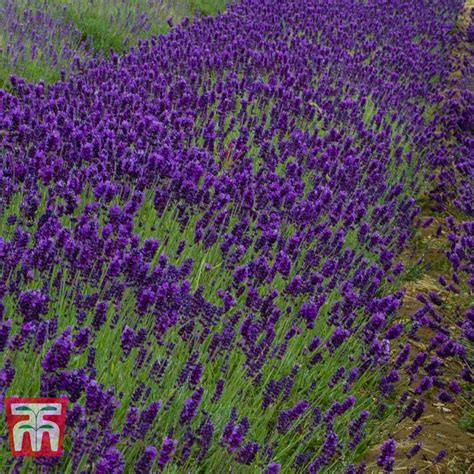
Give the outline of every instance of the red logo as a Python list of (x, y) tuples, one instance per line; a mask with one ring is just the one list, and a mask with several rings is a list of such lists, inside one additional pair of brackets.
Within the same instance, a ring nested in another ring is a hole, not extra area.
[(61, 456), (68, 398), (24, 398), (12, 397), (5, 399), (6, 410), (11, 450), (13, 456)]

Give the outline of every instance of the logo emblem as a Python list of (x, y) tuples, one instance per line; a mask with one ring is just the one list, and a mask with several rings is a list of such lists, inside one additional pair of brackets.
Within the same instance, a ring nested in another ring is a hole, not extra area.
[(62, 452), (62, 447), (65, 425), (66, 411), (68, 400), (64, 398), (24, 398), (13, 397), (5, 399), (6, 410), (12, 456), (60, 456)]

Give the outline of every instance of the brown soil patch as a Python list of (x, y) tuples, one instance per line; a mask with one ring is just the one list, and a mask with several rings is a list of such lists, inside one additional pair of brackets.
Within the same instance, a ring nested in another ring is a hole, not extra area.
[[(466, 413), (473, 411), (474, 399), (472, 391), (457, 396), (454, 403), (442, 403), (436, 397), (438, 390), (433, 389), (416, 398), (425, 402), (425, 410), (420, 419), (415, 422), (408, 418), (399, 423), (393, 435), (397, 443), (394, 472), (407, 473), (414, 469), (419, 473), (432, 473), (437, 474), (452, 473), (467, 474), (474, 473), (474, 434), (461, 428), (460, 421)], [(441, 298), (442, 304), (435, 309), (443, 318), (445, 325), (449, 326), (452, 337), (456, 338), (461, 333), (456, 323), (460, 318), (461, 314), (473, 301), (467, 286), (460, 285), (461, 293), (458, 295), (449, 291), (440, 284), (438, 278), (442, 275), (450, 282), (451, 267), (446, 254), (451, 245), (447, 237), (447, 227), (444, 217), (438, 217), (426, 228), (420, 227), (410, 250), (405, 252), (401, 257), (408, 269), (422, 258), (424, 262), (430, 262), (431, 266), (426, 269), (412, 281), (406, 282), (404, 302), (399, 317), (402, 322), (409, 321), (411, 316), (423, 305), (416, 297), (421, 294), (428, 300), (430, 292), (434, 292)], [(430, 340), (435, 331), (424, 327), (418, 334), (418, 340), (408, 342), (419, 351), (427, 351), (428, 359), (435, 353), (430, 348)], [(447, 382), (451, 379), (458, 379), (461, 368), (460, 361), (452, 358), (443, 361), (441, 381)], [(452, 53), (453, 71), (451, 78), (462, 79), (462, 63), (466, 57), (468, 45), (462, 45)], [(382, 441), (371, 449), (365, 457), (368, 473), (381, 473), (382, 469), (376, 464)], [(459, 26), (464, 32), (470, 24), (470, 11), (474, 6), (474, 0), (467, 0), (464, 11), (459, 21)], [(413, 395), (413, 389), (416, 383), (410, 385), (406, 374), (402, 379), (400, 387), (410, 392), (409, 401)], [(424, 426), (420, 434), (414, 439), (410, 439), (409, 434), (418, 423)], [(440, 451), (446, 449), (448, 454), (439, 464), (433, 464), (433, 460)], [(407, 455), (417, 441), (422, 444), (420, 451), (409, 459)], [(432, 213), (427, 205), (422, 213), (427, 217)], [(437, 236), (437, 230), (440, 225), (444, 228), (441, 234)], [(457, 81), (451, 81), (455, 88)], [(459, 219), (453, 219), (459, 225)]]
[[(415, 467), (416, 472), (443, 474), (448, 473), (474, 473), (474, 434), (462, 429), (458, 424), (472, 402), (469, 398), (469, 394), (463, 394), (457, 397), (454, 403), (442, 403), (436, 397), (437, 390), (433, 389), (416, 398), (425, 402), (425, 410), (421, 418), (415, 422), (408, 418), (397, 425), (394, 437), (397, 442), (396, 458), (394, 472), (407, 473)], [(407, 266), (421, 257), (426, 261), (435, 264), (416, 280), (408, 282), (404, 285), (406, 292), (403, 305), (399, 317), (401, 321), (407, 321), (423, 304), (415, 297), (420, 293), (428, 299), (429, 292), (436, 292), (444, 302), (437, 309), (444, 319), (444, 325), (448, 324), (454, 337), (460, 332), (455, 322), (460, 318), (454, 309), (458, 304), (463, 310), (469, 303), (469, 295), (466, 288), (461, 288), (461, 294), (457, 295), (444, 289), (438, 281), (440, 275), (448, 277), (442, 270), (447, 262), (446, 252), (449, 248), (444, 219), (436, 218), (429, 227), (420, 229), (420, 235), (414, 241), (414, 249), (405, 252), (402, 258)], [(429, 350), (430, 340), (435, 333), (426, 327), (418, 332), (419, 340), (409, 342), (416, 351), (427, 351), (429, 360), (436, 352)], [(461, 367), (459, 360), (444, 360), (442, 381), (447, 382), (453, 378), (458, 380)], [(380, 444), (370, 450), (365, 458), (368, 473), (382, 473), (376, 462), (380, 449)], [(422, 443), (422, 449), (410, 460), (406, 455), (416, 442)], [(448, 449), (448, 455), (439, 464), (433, 465), (433, 459), (442, 449)], [(423, 424), (423, 431), (413, 440), (409, 438), (410, 431), (418, 424)], [(409, 398), (413, 395), (412, 391), (416, 383), (409, 385), (408, 377), (404, 377), (400, 386), (411, 392)], [(445, 228), (440, 236), (436, 238), (436, 231), (440, 223)]]

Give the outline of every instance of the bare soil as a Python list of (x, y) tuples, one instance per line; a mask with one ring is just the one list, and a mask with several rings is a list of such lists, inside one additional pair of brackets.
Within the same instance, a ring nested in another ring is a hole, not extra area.
[[(455, 474), (474, 473), (474, 434), (460, 426), (460, 422), (469, 411), (472, 415), (474, 402), (472, 392), (465, 391), (457, 397), (454, 403), (442, 403), (436, 398), (437, 390), (433, 389), (416, 398), (424, 400), (426, 408), (421, 418), (415, 422), (408, 418), (398, 424), (397, 430), (393, 435), (397, 442), (394, 472), (407, 473), (414, 468), (417, 473)], [(449, 325), (453, 337), (459, 334), (459, 328), (456, 323), (461, 318), (461, 314), (472, 302), (472, 295), (467, 287), (461, 287), (461, 293), (458, 295), (444, 289), (437, 279), (443, 274), (449, 281), (450, 265), (446, 255), (450, 245), (447, 235), (447, 228), (444, 217), (438, 215), (428, 227), (420, 228), (410, 251), (406, 251), (402, 258), (407, 267), (413, 266), (420, 258), (431, 263), (415, 280), (404, 283), (406, 292), (403, 305), (399, 317), (401, 321), (407, 321), (423, 305), (416, 297), (420, 294), (428, 298), (429, 292), (436, 292), (444, 302), (436, 309), (443, 317), (445, 325)], [(419, 340), (408, 342), (418, 350), (428, 352), (428, 359), (435, 353), (429, 350), (430, 340), (434, 333), (431, 329), (424, 329), (418, 333)], [(444, 360), (442, 380), (459, 379), (461, 364), (457, 359)], [(381, 473), (382, 469), (376, 463), (382, 441), (371, 449), (364, 458), (369, 473)], [(464, 30), (468, 27), (470, 9), (474, 8), (474, 0), (467, 0), (464, 15), (460, 18), (459, 27)], [(462, 44), (459, 49), (453, 52), (453, 64), (460, 64), (465, 54)], [(406, 455), (416, 442), (422, 443), (422, 447), (416, 455), (410, 459)], [(424, 425), (421, 433), (413, 440), (409, 438), (410, 431), (418, 424)], [(447, 449), (447, 455), (439, 464), (433, 464), (433, 459), (443, 449)], [(422, 213), (422, 221), (432, 214), (428, 206)], [(452, 74), (452, 78), (461, 78), (461, 71), (455, 69)], [(444, 227), (441, 235), (437, 236), (436, 231), (440, 224)], [(402, 385), (409, 380), (402, 380)]]

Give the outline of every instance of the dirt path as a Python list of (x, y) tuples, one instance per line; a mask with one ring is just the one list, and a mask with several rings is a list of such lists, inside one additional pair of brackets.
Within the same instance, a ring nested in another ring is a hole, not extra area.
[[(442, 474), (447, 473), (474, 473), (474, 433), (473, 396), (468, 387), (451, 401), (441, 401), (438, 397), (442, 388), (434, 388), (415, 397), (413, 390), (418, 381), (411, 383), (405, 373), (399, 386), (404, 387), (408, 386), (408, 397), (405, 405), (414, 399), (423, 401), (425, 408), (422, 416), (414, 422), (409, 416), (397, 425), (397, 430), (393, 435), (397, 443), (394, 472), (407, 473), (413, 472)], [(449, 327), (450, 336), (455, 339), (459, 336), (461, 331), (457, 323), (473, 300), (469, 288), (461, 282), (457, 285), (460, 293), (455, 293), (440, 283), (440, 278), (447, 278), (452, 272), (451, 265), (447, 257), (451, 244), (448, 235), (450, 226), (460, 225), (460, 220), (451, 215), (451, 225), (447, 220), (447, 216), (435, 212), (426, 204), (421, 213), (419, 230), (413, 241), (413, 247), (401, 257), (407, 268), (413, 267), (416, 262), (431, 263), (404, 285), (406, 292), (400, 316), (401, 320), (410, 321), (415, 313), (426, 305), (424, 301), (433, 303), (435, 297), (436, 312), (443, 318), (444, 325)], [(408, 340), (415, 352), (427, 352), (427, 361), (436, 356), (436, 348), (432, 347), (431, 338), (437, 333), (433, 330), (426, 327), (418, 332), (416, 340)], [(462, 368), (460, 361), (452, 357), (442, 360), (439, 380), (447, 386), (451, 380), (459, 380), (459, 375)], [(381, 443), (371, 449), (365, 458), (368, 473), (379, 473), (383, 471), (377, 464)], [(465, 11), (459, 22), (460, 27), (464, 32), (470, 24), (470, 11), (474, 6), (474, 0), (467, 0)], [(453, 63), (460, 68), (467, 51), (461, 45), (459, 49), (453, 52)], [(416, 425), (422, 425), (422, 431), (414, 438), (409, 437)], [(417, 442), (421, 444), (419, 451), (412, 457), (407, 456)], [(462, 74), (461, 70), (455, 68), (451, 78), (461, 79)], [(446, 449), (446, 455), (441, 461), (434, 463), (435, 457)]]
[[(468, 393), (460, 394), (453, 403), (442, 402), (437, 397), (439, 390), (433, 389), (420, 396), (413, 396), (414, 382), (409, 387), (409, 394), (406, 404), (412, 399), (422, 400), (425, 405), (424, 413), (416, 422), (408, 417), (398, 425), (394, 437), (397, 442), (396, 459), (394, 472), (409, 473), (413, 468), (418, 473), (474, 473), (474, 434), (461, 426), (474, 407)], [(431, 294), (436, 293), (440, 299), (437, 311), (448, 324), (453, 337), (460, 331), (456, 323), (461, 311), (469, 305), (469, 294), (466, 288), (462, 288), (459, 295), (447, 290), (439, 283), (438, 278), (447, 274), (443, 269), (449, 269), (449, 262), (446, 256), (446, 251), (449, 247), (447, 236), (445, 219), (436, 217), (429, 226), (421, 229), (414, 242), (413, 253), (404, 255), (404, 262), (415, 262), (421, 258), (426, 262), (433, 262), (432, 266), (415, 280), (405, 283), (406, 293), (400, 316), (401, 320), (410, 320), (411, 316), (424, 305), (420, 300), (420, 294), (429, 300)], [(409, 341), (417, 352), (427, 352), (427, 361), (436, 356), (436, 351), (430, 347), (430, 339), (435, 335), (435, 331), (426, 328), (418, 332), (419, 339)], [(452, 358), (443, 361), (441, 380), (447, 384), (453, 379), (458, 379), (461, 368), (460, 362)], [(382, 472), (376, 463), (380, 450), (380, 444), (370, 450), (366, 457), (367, 472), (374, 473)], [(408, 459), (407, 455), (417, 442), (421, 443), (421, 450), (414, 456)], [(440, 462), (433, 465), (433, 461), (440, 451), (447, 449), (447, 456)], [(423, 427), (421, 433), (412, 440), (409, 435), (418, 423)], [(402, 382), (401, 386), (408, 386), (409, 381), (407, 376)], [(440, 225), (444, 228), (437, 237), (437, 232)]]

